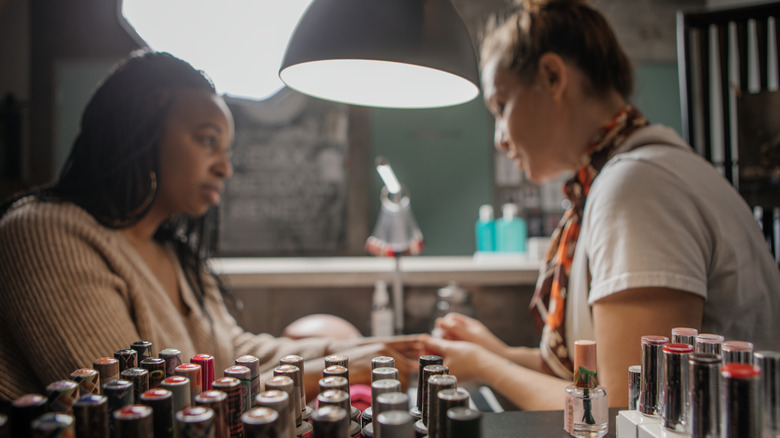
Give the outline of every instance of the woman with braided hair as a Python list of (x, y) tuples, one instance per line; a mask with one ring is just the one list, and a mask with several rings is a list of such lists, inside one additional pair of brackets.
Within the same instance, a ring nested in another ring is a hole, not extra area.
[[(80, 131), (58, 181), (8, 200), (0, 210), (0, 400), (8, 402), (26, 393), (42, 393), (48, 383), (67, 378), (74, 370), (91, 367), (94, 361), (141, 340), (150, 341), (155, 349), (178, 348), (185, 362), (200, 352), (214, 356), (219, 374), (243, 354), (259, 357), (263, 371), (277, 366), (281, 357), (292, 354), (313, 359), (368, 340), (351, 342), (320, 338), (295, 340), (245, 332), (238, 326), (225, 305), (222, 286), (206, 264), (213, 244), (213, 208), (219, 203), (224, 184), (233, 171), (230, 159), (234, 130), (232, 114), (205, 74), (168, 53), (141, 51), (120, 62), (93, 94), (82, 116)], [(353, 381), (368, 382), (370, 356), (395, 352), (383, 345), (369, 345), (354, 353)], [(305, 369), (315, 390), (323, 360)], [(362, 375), (357, 367), (365, 362)]]
[(642, 335), (670, 335), (672, 327), (690, 327), (736, 340), (752, 341), (757, 349), (780, 350), (780, 275), (747, 204), (727, 181), (670, 128), (651, 124), (630, 101), (633, 80), (630, 63), (604, 17), (583, 0), (525, 1), (525, 7), (492, 30), (482, 44), (481, 64), (484, 98), (495, 119), (495, 144), (534, 182), (541, 183), (568, 171), (573, 174), (563, 190), (571, 202), (551, 240), (530, 309), (542, 328), (539, 348), (509, 347), (477, 320), (453, 313), (436, 322), (445, 339), (424, 339), (429, 351), (446, 356), (445, 362), (459, 378), (482, 380), (504, 394), (522, 410), (563, 409), (564, 389), (572, 380), (573, 343), (582, 338), (598, 342), (598, 379), (608, 392), (611, 406), (627, 406), (628, 366), (640, 363)]

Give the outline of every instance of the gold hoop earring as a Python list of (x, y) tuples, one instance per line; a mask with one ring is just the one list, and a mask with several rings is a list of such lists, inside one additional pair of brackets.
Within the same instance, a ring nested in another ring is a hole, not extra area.
[(157, 189), (157, 176), (155, 171), (151, 171), (150, 173), (151, 185), (151, 192), (152, 194), (156, 193)]
[(152, 203), (156, 197), (157, 187), (158, 187), (157, 180), (156, 171), (151, 171), (149, 176), (151, 181), (150, 184), (150, 191), (148, 195), (144, 200), (139, 207), (134, 210), (136, 212), (142, 212), (148, 208)]

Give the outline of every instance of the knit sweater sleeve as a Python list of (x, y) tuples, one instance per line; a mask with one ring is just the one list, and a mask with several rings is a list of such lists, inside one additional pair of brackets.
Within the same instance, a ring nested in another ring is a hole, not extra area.
[(90, 367), (96, 358), (111, 355), (118, 345), (128, 345), (139, 338), (129, 309), (127, 285), (110, 267), (100, 248), (112, 244), (106, 240), (111, 236), (78, 207), (44, 203), (33, 203), (11, 211), (0, 224), (0, 284), (0, 334), (3, 338), (5, 360), (2, 395), (6, 397), (24, 392), (38, 392), (48, 383), (69, 377), (67, 373), (79, 368)]
[(235, 331), (234, 341), (237, 353), (242, 354), (251, 354), (257, 356), (260, 360), (262, 370), (267, 370), (279, 365), (279, 360), (286, 355), (298, 355), (306, 359), (312, 359), (325, 356), (328, 352), (329, 340), (322, 338), (310, 338), (294, 340), (282, 337), (275, 337), (269, 334), (255, 334), (247, 332), (237, 327)]
[(261, 370), (268, 370), (278, 365), (281, 358), (290, 354), (298, 355), (306, 359), (311, 359), (321, 357), (329, 353), (330, 345), (332, 341), (328, 339), (315, 337), (296, 340), (284, 337), (276, 337), (266, 333), (256, 334), (243, 329), (228, 311), (217, 289), (213, 277), (208, 277), (209, 292), (212, 304), (209, 311), (213, 314), (214, 322), (217, 326), (216, 335), (223, 340), (231, 343), (234, 357), (249, 354), (260, 358)]

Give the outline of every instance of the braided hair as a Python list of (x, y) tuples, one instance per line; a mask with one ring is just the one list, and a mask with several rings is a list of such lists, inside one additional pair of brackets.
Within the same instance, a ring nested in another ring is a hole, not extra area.
[[(93, 93), (82, 115), (79, 132), (58, 179), (53, 183), (16, 196), (0, 207), (1, 217), (17, 199), (31, 195), (48, 202), (65, 201), (75, 203), (89, 213), (102, 225), (115, 229), (126, 228), (136, 223), (147, 214), (157, 196), (157, 178), (166, 178), (159, 174), (160, 140), (167, 115), (177, 91), (184, 89), (206, 90), (216, 94), (214, 84), (204, 73), (168, 53), (140, 50), (133, 53), (113, 67), (110, 73)], [(203, 280), (206, 259), (211, 255), (215, 246), (215, 213), (214, 209), (202, 217), (195, 218), (182, 215), (170, 219), (161, 225), (153, 237), (159, 242), (172, 244), (188, 282), (202, 306), (205, 295)]]

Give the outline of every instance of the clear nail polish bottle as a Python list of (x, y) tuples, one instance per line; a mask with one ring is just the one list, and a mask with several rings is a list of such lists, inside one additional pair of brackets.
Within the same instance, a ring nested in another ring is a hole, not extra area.
[(601, 437), (607, 434), (608, 428), (608, 401), (606, 389), (598, 385), (596, 355), (596, 342), (589, 340), (579, 340), (575, 342), (574, 367), (574, 382), (566, 388), (566, 396), (564, 412), (564, 429), (574, 437)]

